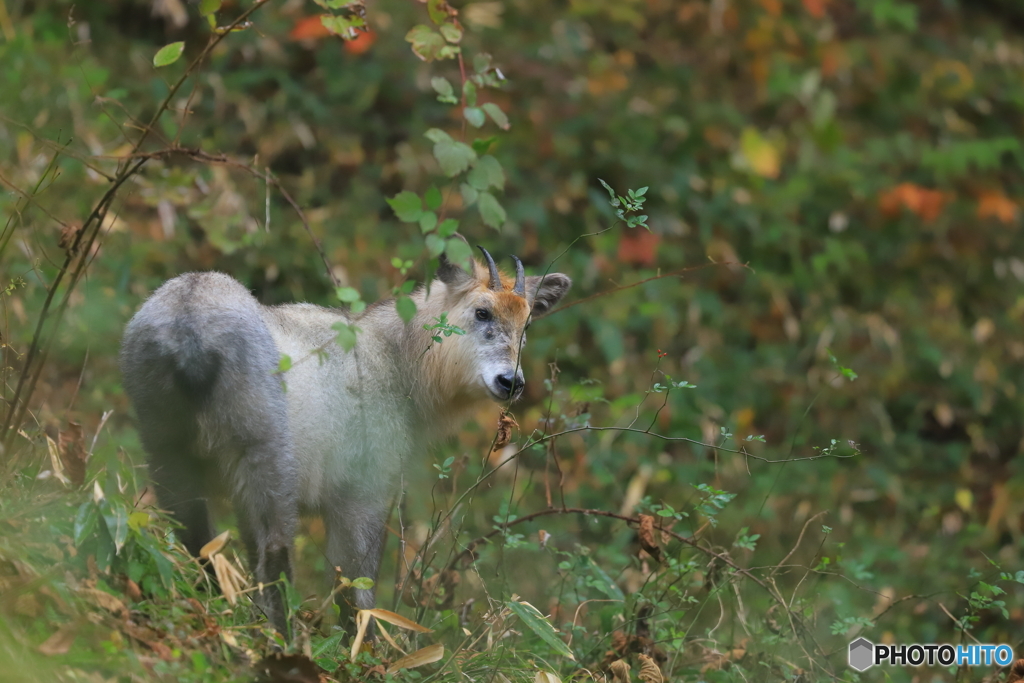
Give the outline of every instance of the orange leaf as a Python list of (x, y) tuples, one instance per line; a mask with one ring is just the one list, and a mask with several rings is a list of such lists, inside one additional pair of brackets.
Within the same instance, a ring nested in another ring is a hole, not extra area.
[(845, 51), (842, 44), (838, 42), (834, 42), (823, 46), (821, 53), (821, 66), (822, 76), (826, 78), (833, 77), (846, 62), (846, 58)]
[(323, 24), (320, 15), (316, 15), (303, 18), (296, 22), (289, 34), (289, 38), (296, 41), (317, 39), (326, 37), (332, 34)]
[(985, 191), (980, 194), (977, 209), (977, 215), (979, 219), (995, 218), (1004, 223), (1012, 223), (1017, 219), (1018, 204), (999, 191)]
[(772, 16), (780, 16), (782, 11), (782, 5), (781, 0), (759, 0), (759, 4)]
[(829, 0), (802, 0), (803, 5), (807, 12), (812, 16), (819, 19), (824, 18), (826, 11), (826, 6)]
[(936, 219), (941, 213), (948, 198), (946, 194), (938, 190), (933, 190), (911, 183), (902, 183), (890, 190), (883, 192), (879, 197), (879, 208), (882, 214), (890, 218), (896, 217), (902, 209), (906, 209), (917, 215), (925, 222), (930, 222)]
[(660, 236), (642, 228), (636, 228), (630, 231), (623, 232), (618, 244), (618, 260), (622, 263), (644, 266), (649, 266), (655, 263), (657, 247), (660, 241)]
[(367, 30), (361, 30), (356, 33), (356, 37), (345, 42), (344, 47), (345, 51), (354, 55), (361, 55), (368, 51), (376, 41), (376, 35), (373, 31)]

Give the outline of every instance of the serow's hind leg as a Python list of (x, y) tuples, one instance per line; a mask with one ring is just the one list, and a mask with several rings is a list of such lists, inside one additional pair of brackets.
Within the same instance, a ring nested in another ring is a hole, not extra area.
[(289, 635), (284, 589), (279, 580), (283, 576), (289, 583), (293, 579), (291, 555), (294, 536), (298, 526), (297, 479), (287, 447), (276, 444), (260, 444), (247, 448), (234, 473), (234, 486), (233, 503), (242, 537), (246, 545), (251, 568), (257, 582), (264, 585), (262, 592), (257, 594), (257, 603), (273, 626), (283, 635)]
[(159, 505), (170, 513), (184, 527), (177, 533), (189, 553), (197, 557), (201, 548), (214, 537), (214, 532), (207, 502), (207, 484), (201, 464), (190, 456), (186, 445), (171, 443), (150, 451), (149, 467)]

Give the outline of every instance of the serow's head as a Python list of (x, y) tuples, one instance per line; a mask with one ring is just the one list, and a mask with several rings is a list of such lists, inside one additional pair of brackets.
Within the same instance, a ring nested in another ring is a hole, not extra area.
[(547, 314), (571, 287), (571, 279), (562, 273), (552, 273), (542, 276), (525, 276), (524, 268), (518, 257), (512, 256), (516, 270), (514, 278), (501, 273), (489, 253), (479, 246), (485, 260), (483, 264), (474, 259), (472, 273), (442, 257), (437, 276), (447, 287), (449, 321), (466, 332), (457, 342), (465, 362), (474, 364), (467, 378), (497, 402), (519, 398), (526, 383), (520, 365), (520, 353), (526, 340), (526, 331), (532, 320)]

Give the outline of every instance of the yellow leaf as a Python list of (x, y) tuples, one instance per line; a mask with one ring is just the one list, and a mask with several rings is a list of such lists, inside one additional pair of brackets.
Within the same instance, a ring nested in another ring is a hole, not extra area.
[(200, 550), (200, 559), (210, 559), (210, 557), (219, 552), (225, 547), (229, 539), (230, 535), (230, 531), (225, 531), (204, 545)]
[(359, 610), (356, 615), (357, 631), (352, 644), (350, 659), (354, 662), (359, 653), (364, 640), (370, 619), (369, 611), (365, 610)]
[(955, 502), (965, 512), (970, 511), (973, 501), (973, 494), (968, 488), (958, 488), (955, 493)]
[(130, 514), (128, 523), (130, 528), (136, 530), (148, 527), (150, 522), (150, 516), (147, 512), (137, 511)]
[(742, 134), (740, 144), (740, 150), (749, 170), (758, 175), (769, 178), (777, 178), (780, 171), (780, 156), (779, 152), (772, 143), (755, 129), (747, 127)]
[(373, 616), (378, 619), (387, 622), (404, 629), (416, 631), (422, 633), (428, 633), (432, 630), (423, 626), (403, 616), (388, 610), (373, 608), (375, 609), (363, 610), (361, 611)]
[(444, 646), (440, 642), (423, 648), (407, 655), (397, 660), (387, 668), (386, 673), (392, 673), (401, 669), (413, 668), (439, 661), (444, 655)]

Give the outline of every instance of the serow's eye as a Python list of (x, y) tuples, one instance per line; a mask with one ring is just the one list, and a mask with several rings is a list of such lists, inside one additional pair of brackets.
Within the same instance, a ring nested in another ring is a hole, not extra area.
[(475, 312), (476, 319), (480, 321), (485, 322), (492, 320), (492, 315), (491, 311), (483, 308), (478, 308)]

